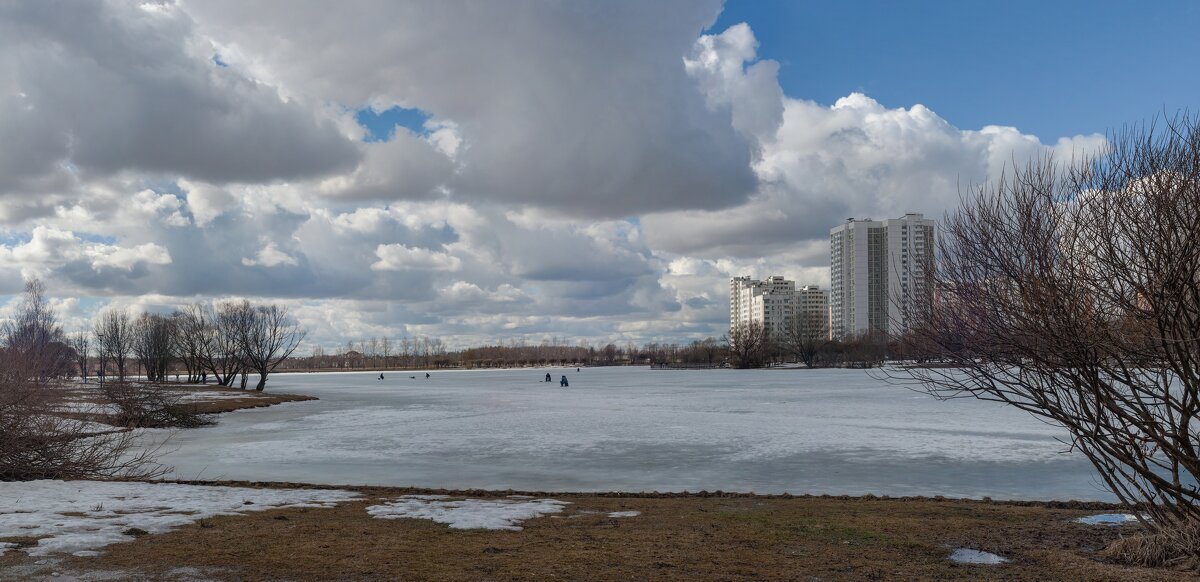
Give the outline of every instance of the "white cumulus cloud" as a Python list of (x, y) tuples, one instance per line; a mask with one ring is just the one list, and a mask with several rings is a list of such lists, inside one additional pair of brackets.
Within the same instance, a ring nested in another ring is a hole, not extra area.
[(384, 244), (378, 246), (375, 252), (379, 260), (371, 265), (371, 269), (381, 271), (456, 271), (460, 269), (462, 264), (461, 259), (442, 252), (438, 252), (424, 248), (414, 248), (399, 244)]

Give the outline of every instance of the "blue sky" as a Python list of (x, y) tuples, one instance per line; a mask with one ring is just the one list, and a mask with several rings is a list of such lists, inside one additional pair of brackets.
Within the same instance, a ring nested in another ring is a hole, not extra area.
[(355, 112), (356, 121), (368, 131), (364, 138), (365, 142), (388, 141), (393, 137), (397, 125), (408, 129), (419, 134), (423, 132), (424, 123), (429, 119), (428, 115), (418, 109), (406, 108), (395, 106), (382, 111), (375, 111), (369, 107), (360, 109)]
[(922, 103), (958, 127), (971, 130), (987, 124), (1010, 125), (1049, 141), (1061, 136), (1095, 132), (1183, 108), (1200, 109), (1200, 77), (1192, 64), (1200, 49), (1200, 3), (1183, 1), (1149, 2), (1016, 1), (998, 2), (925, 1), (919, 2), (850, 2), (763, 0), (730, 0), (711, 31), (718, 32), (737, 22), (749, 22), (761, 44), (758, 55), (781, 62), (780, 82), (787, 95), (828, 104), (853, 91), (862, 91), (891, 108)]

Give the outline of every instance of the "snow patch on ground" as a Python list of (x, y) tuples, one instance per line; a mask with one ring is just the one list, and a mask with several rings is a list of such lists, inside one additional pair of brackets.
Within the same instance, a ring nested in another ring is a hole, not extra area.
[(38, 545), (22, 549), (33, 557), (53, 553), (71, 553), (77, 556), (95, 555), (94, 551), (110, 544), (131, 541), (135, 537), (124, 532), (136, 529), (152, 534), (160, 533), (213, 516), (234, 515), (283, 507), (331, 507), (339, 502), (359, 498), (357, 493), (335, 490), (264, 489), (155, 483), (44, 480), (23, 482), (0, 482), (0, 537), (39, 537)]
[(60, 412), (99, 414), (117, 414), (121, 412), (120, 407), (114, 404), (105, 404), (81, 401), (64, 401), (55, 407)]
[(988, 552), (978, 550), (963, 548), (954, 549), (950, 556), (950, 560), (958, 563), (992, 565), (997, 565), (1006, 563), (1010, 560), (1002, 556)]
[(640, 511), (618, 511), (616, 512), (612, 512), (608, 514), (608, 517), (613, 518), (618, 518), (635, 517), (641, 515)]
[(456, 529), (486, 529), (520, 531), (519, 523), (546, 514), (559, 512), (570, 503), (551, 499), (532, 499), (513, 497), (502, 499), (473, 499), (447, 500), (445, 496), (419, 495), (409, 495), (383, 505), (370, 506), (366, 509), (371, 516), (383, 519), (397, 519), (404, 518), (429, 519)]
[(18, 545), (14, 543), (0, 542), (0, 556), (4, 555), (9, 549), (13, 549), (18, 547)]
[(1138, 521), (1137, 517), (1131, 514), (1117, 513), (1109, 513), (1107, 514), (1099, 514), (1082, 517), (1072, 520), (1078, 523), (1093, 525), (1117, 526)]

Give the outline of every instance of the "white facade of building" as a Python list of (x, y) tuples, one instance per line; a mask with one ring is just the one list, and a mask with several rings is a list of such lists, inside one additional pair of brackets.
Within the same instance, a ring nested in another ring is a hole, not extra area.
[(827, 330), (828, 302), (827, 293), (816, 286), (805, 286), (797, 290), (795, 282), (780, 276), (773, 276), (761, 281), (746, 276), (730, 279), (730, 333), (742, 332), (754, 323), (761, 324), (774, 340), (783, 340), (794, 317), (805, 317), (807, 322), (812, 322)]
[(932, 308), (932, 288), (927, 278), (926, 267), (932, 265), (935, 241), (935, 222), (918, 214), (906, 214), (903, 218), (886, 220), (887, 242), (887, 291), (889, 299), (889, 328), (894, 333), (902, 333), (910, 327), (914, 318), (919, 319)]
[(804, 328), (813, 338), (828, 337), (829, 329), (829, 292), (820, 288), (816, 285), (805, 285), (796, 290), (796, 305), (795, 312), (796, 316), (804, 318)]
[(934, 221), (917, 214), (907, 214), (900, 218), (881, 221), (851, 219), (830, 230), (831, 259), (830, 336), (836, 338), (872, 332), (883, 333), (901, 333), (909, 324), (908, 318), (924, 312), (930, 308), (932, 299), (923, 268), (933, 257)]

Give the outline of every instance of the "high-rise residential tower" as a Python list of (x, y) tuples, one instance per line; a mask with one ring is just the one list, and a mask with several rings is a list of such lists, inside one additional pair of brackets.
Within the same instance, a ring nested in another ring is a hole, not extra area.
[(838, 338), (867, 333), (901, 333), (913, 323), (911, 319), (927, 312), (932, 306), (932, 290), (927, 281), (926, 266), (932, 264), (935, 222), (918, 214), (907, 214), (900, 218), (881, 221), (850, 219), (830, 231), (831, 257), (830, 337)]

